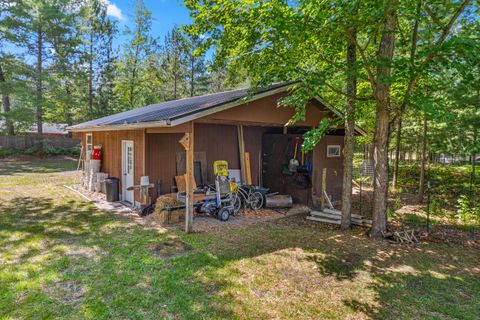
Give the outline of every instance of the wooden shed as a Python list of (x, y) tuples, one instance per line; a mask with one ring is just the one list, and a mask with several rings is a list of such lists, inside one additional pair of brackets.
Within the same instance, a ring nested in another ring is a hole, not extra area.
[[(133, 203), (140, 200), (140, 195), (126, 189), (131, 184), (139, 184), (141, 176), (147, 176), (155, 186), (152, 190), (152, 197), (171, 192), (175, 184), (174, 176), (185, 174), (190, 167), (189, 174), (197, 184), (213, 182), (213, 162), (217, 160), (227, 160), (231, 169), (241, 169), (243, 153), (248, 153), (251, 182), (270, 188), (271, 192), (290, 193), (296, 202), (303, 203), (314, 207), (320, 205), (323, 169), (327, 167), (326, 186), (327, 192), (333, 200), (340, 200), (342, 187), (344, 130), (341, 126), (324, 137), (312, 152), (302, 155), (300, 148), (295, 157), (301, 162), (311, 164), (310, 182), (295, 175), (282, 174), (284, 167), (294, 155), (295, 145), (305, 132), (318, 125), (323, 118), (341, 116), (338, 111), (318, 98), (310, 101), (306, 107), (306, 120), (290, 126), (286, 126), (293, 114), (292, 108), (277, 107), (278, 100), (288, 94), (291, 84), (277, 84), (252, 94), (246, 89), (236, 90), (188, 98), (151, 105), (72, 126), (69, 130), (81, 133), (84, 150), (90, 150), (93, 145), (103, 145), (102, 171), (120, 179), (120, 192), (122, 200)], [(189, 136), (189, 152), (178, 142), (185, 136)]]

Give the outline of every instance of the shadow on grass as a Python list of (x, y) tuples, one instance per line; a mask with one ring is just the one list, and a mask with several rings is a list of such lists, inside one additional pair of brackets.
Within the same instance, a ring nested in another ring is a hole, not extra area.
[(211, 299), (216, 293), (216, 287), (210, 287), (197, 280), (195, 273), (207, 266), (220, 266), (215, 258), (205, 252), (197, 251), (185, 256), (159, 260), (149, 249), (151, 244), (167, 240), (172, 236), (143, 228), (129, 221), (98, 210), (89, 203), (72, 201), (64, 204), (55, 203), (52, 199), (39, 197), (19, 197), (0, 205), (0, 260), (4, 266), (0, 274), (0, 313), (13, 317), (58, 317), (68, 315), (86, 316), (90, 314), (97, 318), (171, 318), (175, 315), (195, 319), (214, 314), (223, 318), (230, 318), (234, 315)]
[[(342, 298), (343, 307), (353, 313), (360, 312), (371, 317), (386, 318), (398, 317), (403, 318), (457, 318), (474, 319), (478, 317), (480, 308), (480, 278), (476, 260), (480, 258), (480, 252), (470, 249), (460, 250), (456, 247), (434, 244), (424, 244), (417, 248), (393, 245), (367, 238), (361, 228), (345, 233), (329, 228), (305, 228), (304, 223), (288, 222), (299, 218), (295, 217), (244, 228), (234, 234), (230, 232), (219, 235), (216, 240), (221, 242), (208, 246), (209, 250), (225, 263), (260, 257), (285, 250), (299, 250), (307, 256), (296, 257), (292, 252), (292, 258), (309, 261), (315, 264), (318, 276), (312, 276), (305, 268), (305, 277), (291, 276), (292, 286), (302, 288), (316, 281), (320, 288), (335, 295), (339, 287), (345, 286), (344, 296), (348, 296), (347, 290), (358, 292), (357, 298)], [(258, 268), (276, 268), (275, 261), (272, 265), (258, 262)], [(283, 308), (289, 298), (285, 296), (278, 308)], [(286, 265), (279, 268), (278, 273), (290, 266)], [(334, 303), (335, 299), (321, 303)], [(339, 311), (337, 317), (346, 316)], [(278, 289), (272, 284), (272, 292)], [(357, 286), (362, 286), (363, 293)], [(304, 312), (306, 307), (300, 306)]]
[(48, 158), (42, 159), (38, 161), (26, 161), (10, 159), (4, 159), (0, 158), (0, 174), (5, 176), (12, 175), (28, 173), (51, 173), (68, 171), (77, 169), (77, 164), (75, 161), (69, 160), (50, 159)]
[[(298, 217), (229, 230), (212, 235), (204, 234), (163, 233), (145, 229), (129, 220), (100, 211), (90, 204), (73, 200), (63, 203), (41, 197), (20, 197), (0, 205), (0, 238), (1, 256), (4, 267), (0, 274), (1, 314), (13, 317), (79, 317), (93, 316), (97, 318), (232, 318), (239, 317), (271, 318), (274, 311), (262, 308), (262, 300), (252, 301), (234, 292), (240, 276), (231, 266), (242, 261), (251, 261), (261, 276), (265, 270), (286, 270), (289, 266), (271, 264), (272, 255), (284, 255), (287, 262), (305, 261), (316, 266), (315, 273), (304, 275), (285, 272), (289, 286), (310, 288), (312, 282), (327, 291), (342, 285), (350, 288), (366, 274), (372, 279), (365, 282), (366, 290), (373, 293), (373, 299), (351, 298), (342, 299), (340, 309), (347, 313), (362, 313), (372, 317), (427, 317), (472, 317), (479, 310), (480, 282), (478, 274), (471, 271), (475, 264), (466, 258), (467, 254), (446, 246), (419, 248), (397, 247), (367, 239), (359, 229), (345, 233), (313, 224), (307, 225), (298, 222)], [(194, 249), (185, 254), (166, 259), (156, 257), (150, 248), (154, 245), (179, 238)], [(267, 283), (266, 294), (276, 294), (276, 283)], [(276, 309), (284, 309), (289, 297), (283, 297)], [(293, 308), (306, 308), (292, 304)]]

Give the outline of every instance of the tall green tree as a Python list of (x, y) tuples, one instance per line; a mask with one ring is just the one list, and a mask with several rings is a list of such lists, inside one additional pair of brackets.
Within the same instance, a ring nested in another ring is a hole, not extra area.
[(209, 80), (207, 74), (205, 56), (202, 52), (200, 47), (201, 45), (201, 41), (200, 37), (185, 34), (184, 39), (186, 55), (186, 71), (185, 73), (186, 77), (188, 92), (190, 96), (192, 96), (206, 92), (208, 90), (208, 86)]
[(133, 17), (134, 23), (133, 29), (127, 28), (126, 34), (131, 39), (123, 46), (123, 53), (117, 64), (118, 76), (115, 86), (115, 91), (119, 98), (124, 110), (136, 108), (144, 105), (145, 101), (144, 99), (145, 81), (145, 73), (146, 61), (148, 61), (156, 42), (150, 34), (152, 21), (151, 12), (147, 8), (143, 0), (139, 0), (134, 4), (135, 8)]
[(19, 56), (8, 51), (7, 45), (14, 45), (20, 42), (21, 36), (22, 18), (25, 18), (25, 12), (21, 8), (21, 2), (17, 2), (12, 0), (2, 0), (0, 3), (0, 92), (3, 112), (2, 114), (5, 119), (6, 133), (9, 135), (14, 135), (14, 121), (11, 114), (12, 96), (15, 92), (14, 71), (18, 65)]
[(27, 48), (27, 53), (35, 62), (31, 77), (34, 83), (35, 91), (35, 99), (34, 101), (38, 136), (37, 149), (43, 151), (43, 134), (44, 112), (51, 102), (45, 98), (46, 82), (50, 77), (48, 66), (52, 63), (54, 54), (52, 50), (54, 42), (67, 39), (74, 24), (75, 12), (70, 7), (70, 1), (66, 0), (47, 0), (43, 1), (25, 0), (18, 3), (19, 9), (23, 11), (24, 20), (23, 18), (24, 42), (19, 44)]
[[(459, 25), (459, 18), (472, 3), (468, 0), (457, 2), (444, 0), (433, 3), (425, 3), (418, 12), (418, 0), (402, 1), (391, 0), (377, 1), (330, 1), (326, 2), (308, 1), (288, 2), (277, 0), (267, 2), (257, 1), (202, 1), (186, 0), (186, 5), (190, 9), (194, 22), (190, 29), (193, 34), (206, 36), (205, 46), (216, 48), (218, 57), (228, 62), (229, 68), (244, 71), (256, 85), (280, 81), (299, 80), (299, 84), (292, 89), (292, 94), (297, 98), (289, 98), (283, 103), (294, 107), (296, 111), (293, 122), (305, 118), (305, 103), (313, 96), (326, 93), (352, 97), (341, 88), (348, 67), (342, 58), (346, 44), (350, 41), (354, 42), (358, 55), (358, 93), (354, 98), (375, 108), (374, 151), (375, 175), (374, 179), (373, 224), (370, 234), (375, 237), (381, 237), (386, 228), (388, 180), (388, 147), (391, 123), (395, 120), (399, 110), (404, 110), (408, 107), (410, 98), (415, 91), (417, 82), (431, 64), (436, 64), (438, 56), (456, 49), (451, 31)], [(411, 36), (417, 16), (422, 31), (415, 42)], [(418, 53), (411, 61), (408, 56), (414, 44)], [(353, 23), (356, 27), (355, 34), (350, 27)]]
[(185, 83), (188, 62), (186, 52), (187, 54), (185, 39), (180, 28), (176, 26), (174, 26), (165, 38), (163, 50), (163, 66), (164, 78), (167, 85), (166, 89), (169, 95), (169, 100), (173, 99), (177, 99), (182, 96), (183, 92), (189, 92)]

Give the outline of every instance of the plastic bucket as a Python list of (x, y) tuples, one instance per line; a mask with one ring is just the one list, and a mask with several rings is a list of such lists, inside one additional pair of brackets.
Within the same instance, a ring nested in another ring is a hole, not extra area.
[(102, 146), (100, 145), (95, 145), (93, 149), (92, 158), (94, 160), (101, 160), (102, 156)]

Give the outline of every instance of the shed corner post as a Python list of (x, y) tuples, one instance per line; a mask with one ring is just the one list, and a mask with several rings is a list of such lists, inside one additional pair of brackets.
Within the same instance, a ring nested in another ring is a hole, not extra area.
[(193, 200), (194, 178), (194, 169), (193, 171), (194, 163), (194, 124), (192, 120), (188, 125), (188, 129), (184, 137), (180, 141), (186, 152), (186, 204), (185, 227), (185, 232), (190, 234), (193, 230), (193, 217), (194, 211)]

